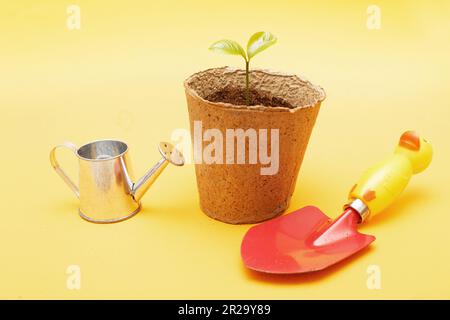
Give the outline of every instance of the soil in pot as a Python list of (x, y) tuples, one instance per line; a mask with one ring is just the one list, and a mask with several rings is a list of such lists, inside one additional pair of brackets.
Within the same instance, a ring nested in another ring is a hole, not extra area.
[[(214, 92), (204, 98), (207, 100), (213, 102), (218, 102), (227, 103), (235, 105), (247, 105), (247, 94), (246, 90), (242, 90), (237, 88), (229, 88)], [(290, 103), (283, 99), (283, 98), (265, 95), (257, 90), (251, 89), (249, 91), (249, 95), (250, 105), (260, 105), (270, 107), (283, 107), (291, 109), (294, 108)]]

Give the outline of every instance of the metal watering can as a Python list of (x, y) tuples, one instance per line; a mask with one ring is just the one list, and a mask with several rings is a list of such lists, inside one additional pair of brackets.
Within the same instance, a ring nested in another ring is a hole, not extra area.
[[(140, 200), (159, 175), (170, 162), (178, 167), (184, 164), (183, 154), (167, 142), (161, 142), (158, 147), (162, 157), (147, 173), (135, 183), (130, 166), (127, 144), (121, 141), (113, 140), (100, 140), (88, 143), (79, 148), (70, 142), (66, 142), (53, 148), (50, 153), (50, 161), (52, 166), (80, 200), (79, 215), (90, 222), (101, 223), (111, 223), (120, 221), (130, 218), (140, 210)], [(71, 149), (79, 160), (79, 186), (75, 184), (62, 169), (56, 158), (56, 150), (61, 147)]]

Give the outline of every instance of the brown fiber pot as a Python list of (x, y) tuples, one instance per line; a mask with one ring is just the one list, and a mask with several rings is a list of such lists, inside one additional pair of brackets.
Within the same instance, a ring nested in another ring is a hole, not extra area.
[[(323, 89), (297, 76), (259, 70), (252, 70), (250, 76), (251, 89), (256, 90), (261, 94), (270, 98), (282, 98), (294, 108), (257, 106), (234, 105), (227, 103), (206, 101), (205, 97), (224, 88), (245, 89), (245, 72), (225, 67), (206, 70), (195, 74), (184, 82), (189, 114), (192, 140), (194, 140), (194, 121), (201, 121), (203, 132), (208, 129), (219, 129), (223, 136), (223, 154), (226, 155), (226, 129), (240, 128), (245, 130), (252, 128), (256, 130), (263, 129), (279, 129), (279, 161), (278, 173), (271, 175), (261, 175), (261, 164), (247, 164), (219, 164), (196, 163), (195, 167), (201, 208), (208, 216), (224, 222), (236, 224), (259, 222), (276, 216), (284, 211), (288, 206), (294, 190), (296, 180), (304, 155), (321, 103), (325, 97)], [(203, 149), (212, 142), (201, 140)], [(272, 147), (269, 132), (268, 151)], [(245, 145), (247, 157), (249, 143)]]

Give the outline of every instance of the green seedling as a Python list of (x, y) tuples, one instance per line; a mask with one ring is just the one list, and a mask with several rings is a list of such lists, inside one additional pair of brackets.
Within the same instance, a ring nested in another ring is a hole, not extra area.
[(257, 32), (250, 37), (247, 44), (247, 51), (244, 50), (240, 44), (235, 41), (226, 39), (218, 41), (212, 44), (209, 49), (213, 51), (231, 55), (239, 55), (243, 57), (245, 61), (246, 81), (246, 101), (247, 105), (250, 105), (250, 89), (249, 68), (249, 64), (251, 59), (257, 54), (263, 51), (269, 47), (276, 43), (277, 39), (274, 35), (269, 32)]

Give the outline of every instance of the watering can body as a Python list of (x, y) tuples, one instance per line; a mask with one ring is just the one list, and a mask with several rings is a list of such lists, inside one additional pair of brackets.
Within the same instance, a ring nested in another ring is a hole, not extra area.
[[(79, 213), (81, 217), (89, 221), (99, 223), (108, 223), (121, 221), (130, 218), (139, 211), (141, 198), (170, 161), (177, 165), (182, 165), (184, 161), (181, 154), (168, 143), (161, 143), (159, 149), (163, 157), (141, 178), (135, 183), (129, 157), (128, 146), (123, 142), (115, 140), (102, 140), (92, 142), (78, 148), (74, 144), (66, 142), (52, 149), (50, 156), (50, 160), (53, 167), (80, 200)], [(60, 147), (65, 147), (73, 151), (78, 158), (79, 166), (79, 185), (75, 184), (62, 169), (56, 158), (56, 150)]]
[(132, 185), (129, 181), (134, 181), (133, 175), (127, 150), (124, 153), (114, 158), (97, 161), (93, 161), (89, 159), (79, 158), (79, 187), (80, 193), (79, 197), (80, 201), (79, 213), (84, 219), (96, 222), (100, 221), (105, 222), (111, 222), (123, 220), (129, 218), (139, 211), (140, 205), (140, 201), (132, 196)]

